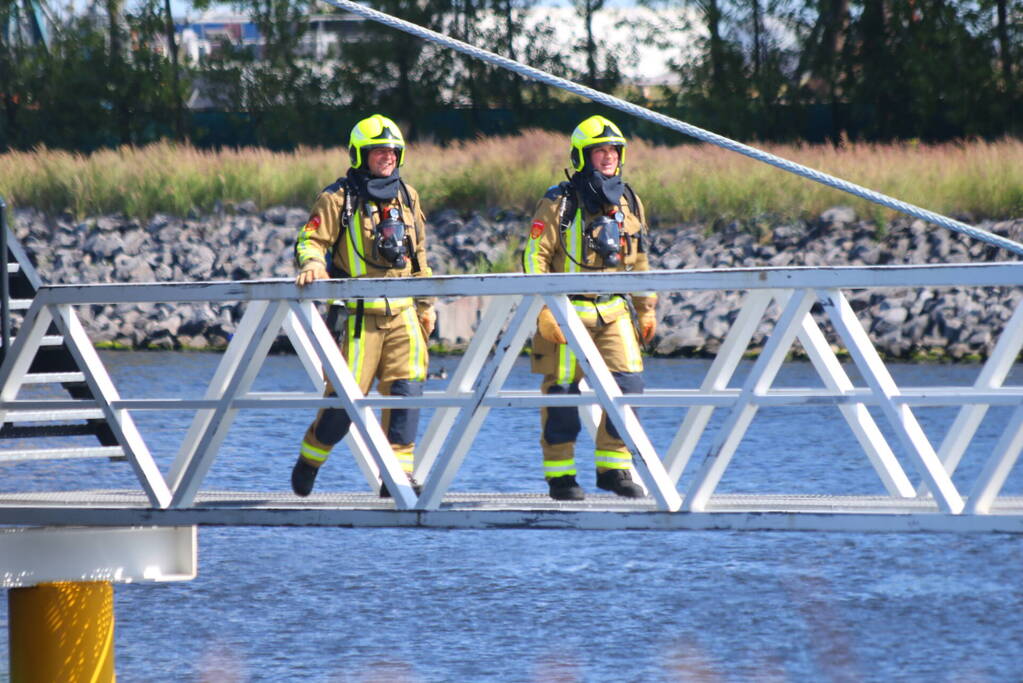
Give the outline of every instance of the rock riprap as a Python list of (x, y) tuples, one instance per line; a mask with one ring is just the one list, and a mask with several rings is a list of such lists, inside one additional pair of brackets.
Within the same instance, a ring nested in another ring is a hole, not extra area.
[[(22, 208), (14, 212), (13, 228), (46, 282), (54, 283), (169, 282), (294, 277), (293, 246), (295, 234), (308, 217), (305, 208), (273, 207), (261, 212), (243, 203), (235, 213), (186, 218), (158, 215), (145, 222), (118, 216), (102, 216), (79, 221)], [(653, 267), (662, 269), (958, 263), (1018, 260), (1013, 255), (919, 220), (900, 218), (882, 228), (846, 207), (833, 207), (814, 220), (791, 222), (763, 220), (706, 225), (654, 226), (648, 246)], [(987, 356), (1023, 293), (1019, 288), (950, 287), (934, 289), (855, 290), (846, 295), (881, 352), (892, 358), (928, 357), (961, 359)], [(224, 346), (234, 332), (242, 310), (239, 302), (218, 304), (131, 304), (79, 307), (78, 312), (93, 342), (135, 348), (212, 348)], [(516, 264), (530, 223), (527, 215), (497, 210), (468, 214), (448, 210), (430, 216), (428, 259), (436, 274), (474, 272)], [(659, 306), (660, 328), (652, 346), (654, 354), (667, 356), (714, 354), (738, 313), (743, 293), (735, 291), (663, 292)], [(478, 315), (479, 298), (441, 301), (436, 342), (452, 349), (466, 344)], [(980, 223), (984, 229), (1019, 241), (1023, 236), (1023, 219)], [(752, 347), (761, 346), (779, 312), (773, 305), (754, 337)]]

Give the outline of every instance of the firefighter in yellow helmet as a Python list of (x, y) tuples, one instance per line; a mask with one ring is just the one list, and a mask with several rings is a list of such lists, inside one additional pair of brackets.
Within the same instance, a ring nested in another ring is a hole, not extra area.
[[(308, 220), (298, 235), (294, 251), (300, 271), (295, 282), (301, 287), (320, 279), (338, 278), (431, 276), (426, 257), (424, 213), (417, 192), (400, 178), (399, 170), (405, 159), (405, 143), (399, 128), (391, 119), (378, 114), (359, 121), (351, 131), (348, 148), (351, 166), (346, 175), (321, 191)], [(428, 371), (427, 340), (435, 327), (436, 317), (432, 300), (404, 298), (356, 299), (332, 304), (328, 322), (336, 333), (340, 349), (363, 393), (368, 393), (375, 378), (382, 395), (419, 396)], [(333, 446), (347, 434), (351, 420), (344, 409), (321, 409), (303, 437), (298, 458), (292, 472), (292, 491), (306, 497), (312, 490), (316, 476)], [(382, 410), (382, 426), (405, 472), (412, 481), (414, 442), (418, 424), (419, 409)], [(381, 485), (380, 496), (390, 496), (385, 486)], [(327, 395), (335, 395), (328, 382)]]
[[(570, 156), (574, 171), (569, 180), (550, 188), (537, 206), (523, 256), (525, 273), (558, 273), (648, 271), (646, 218), (641, 202), (622, 177), (627, 142), (620, 129), (604, 116), (593, 116), (580, 123), (572, 134)], [(623, 393), (641, 393), (643, 364), (639, 341), (650, 342), (656, 329), (656, 293), (636, 292), (626, 295), (574, 295), (569, 298)], [(577, 481), (574, 448), (581, 425), (577, 407), (541, 408), (543, 467), (551, 498), (558, 500), (582, 500), (585, 495)], [(540, 313), (533, 342), (532, 372), (543, 375), (541, 391), (546, 394), (580, 394), (581, 369), (552, 313), (546, 307)], [(631, 454), (604, 413), (600, 422), (595, 444), (596, 486), (631, 499), (643, 495), (643, 489), (630, 477)]]

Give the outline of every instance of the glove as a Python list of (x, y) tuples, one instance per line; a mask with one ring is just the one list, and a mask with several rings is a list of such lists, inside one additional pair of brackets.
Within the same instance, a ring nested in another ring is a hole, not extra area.
[(538, 331), (542, 338), (554, 344), (565, 344), (567, 341), (561, 329), (551, 311), (545, 306), (541, 311), (538, 317), (537, 324)]
[(437, 317), (436, 311), (433, 307), (421, 309), (418, 314), (419, 320), (422, 327), (425, 339), (429, 339), (435, 329)]
[(633, 304), (637, 313), (637, 320), (641, 341), (645, 344), (649, 343), (653, 338), (656, 332), (657, 322), (656, 310), (657, 296), (647, 296), (645, 297), (633, 297)]
[(652, 340), (656, 331), (656, 315), (654, 311), (651, 311), (640, 314), (638, 320), (642, 343), (647, 344)]
[(324, 279), (328, 279), (329, 275), (325, 266), (322, 262), (313, 260), (308, 262), (303, 266), (301, 271), (296, 278), (296, 283), (299, 287), (303, 287), (317, 280)]

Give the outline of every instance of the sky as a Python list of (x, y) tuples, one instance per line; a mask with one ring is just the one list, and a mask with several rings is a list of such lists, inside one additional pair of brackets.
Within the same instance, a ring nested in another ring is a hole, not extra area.
[[(636, 5), (622, 6), (629, 0), (618, 0), (608, 5), (594, 17), (594, 33), (604, 50), (611, 50), (620, 56), (620, 69), (626, 77), (654, 83), (662, 83), (675, 79), (668, 64), (670, 58), (678, 59), (687, 46), (694, 45), (688, 34), (680, 29), (682, 10), (661, 10), (657, 12)], [(549, 0), (531, 11), (526, 23), (527, 27), (542, 19), (550, 19), (557, 33), (555, 42), (561, 46), (583, 42), (585, 28), (568, 1), (555, 4)], [(674, 47), (665, 49), (652, 44), (646, 37), (644, 26), (657, 25), (660, 38), (670, 40)], [(230, 5), (218, 5), (205, 16), (238, 15), (236, 9)], [(583, 53), (570, 55), (571, 66), (580, 70), (585, 67)], [(200, 15), (187, 3), (178, 2), (178, 6), (187, 10), (188, 19), (197, 19)], [(523, 45), (519, 47), (520, 54), (525, 52), (525, 42), (530, 41), (528, 28), (522, 36)], [(481, 25), (487, 25), (487, 18), (481, 18)], [(176, 14), (177, 19), (185, 18), (186, 14)], [(635, 56), (628, 54), (635, 48)]]
[[(643, 36), (636, 34), (637, 19), (656, 20), (650, 10), (636, 6), (635, 0), (607, 0), (605, 7), (595, 18), (595, 35), (606, 36), (609, 43), (620, 43), (635, 47), (637, 53), (632, 63), (621, 64), (622, 70), (628, 77), (642, 76), (657, 82), (662, 82), (669, 72), (668, 59), (679, 56), (679, 52), (687, 42), (680, 33), (674, 42), (679, 46), (678, 50), (666, 51), (651, 45)], [(531, 15), (536, 18), (546, 15), (553, 15), (558, 33), (558, 42), (563, 45), (581, 40), (583, 28), (573, 11), (571, 0), (542, 0), (542, 4), (533, 9)], [(177, 20), (188, 19), (194, 20), (203, 14), (212, 15), (238, 15), (237, 8), (229, 3), (214, 4), (207, 12), (199, 12), (187, 0), (171, 0), (171, 10)], [(65, 7), (74, 7), (76, 11), (84, 11), (91, 0), (69, 0)], [(663, 33), (671, 32), (663, 21), (658, 21)], [(50, 0), (51, 6), (60, 7), (63, 0)], [(584, 65), (580, 63), (572, 65), (579, 69)], [(137, 0), (126, 0), (129, 6)], [(577, 61), (583, 59), (580, 54)]]
[[(192, 7), (190, 3), (182, 0), (172, 0), (171, 3), (172, 12), (175, 17), (182, 17), (186, 15), (193, 16), (198, 14)], [(635, 0), (607, 0), (605, 7), (609, 8), (616, 7), (631, 7), (636, 5)], [(570, 7), (572, 4), (571, 0), (544, 0), (541, 6), (560, 7)], [(213, 7), (225, 13), (233, 13), (235, 9), (229, 4), (220, 4)]]

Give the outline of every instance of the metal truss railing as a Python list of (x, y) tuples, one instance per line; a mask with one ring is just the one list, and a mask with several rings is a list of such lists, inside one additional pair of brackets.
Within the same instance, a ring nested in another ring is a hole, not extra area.
[[(943, 514), (989, 514), (1023, 446), (1023, 388), (1003, 384), (1023, 345), (1023, 305), (1014, 312), (972, 387), (897, 387), (842, 290), (883, 287), (1014, 287), (1023, 285), (1023, 264), (1001, 263), (978, 265), (702, 270), (602, 274), (457, 276), (436, 278), (322, 281), (300, 290), (290, 281), (160, 284), (49, 286), (41, 287), (0, 370), (0, 425), (24, 411), (100, 411), (113, 430), (154, 509), (191, 507), (239, 409), (344, 407), (353, 420), (347, 443), (370, 486), (386, 481), (398, 510), (437, 510), (490, 409), (506, 407), (579, 406), (591, 430), (602, 408), (634, 455), (636, 471), (661, 511), (703, 512), (759, 407), (833, 404), (849, 426), (890, 497), (901, 499), (930, 497)], [(745, 290), (742, 307), (698, 389), (662, 389), (623, 395), (567, 298), (574, 292), (610, 293), (652, 291)], [(414, 397), (363, 396), (317, 309), (316, 300), (412, 296), (492, 296), (478, 329), (445, 389)], [(246, 301), (244, 316), (202, 398), (122, 399), (74, 313), (74, 306), (113, 303), (217, 302)], [(513, 364), (533, 330), (541, 306), (549, 305), (586, 373), (588, 388), (578, 395), (549, 395), (503, 388)], [(29, 366), (52, 322), (63, 333), (96, 399), (88, 401), (18, 399)], [(406, 481), (373, 408), (434, 408), (434, 413), (418, 448), (415, 477), (424, 484), (418, 497)], [(193, 410), (196, 415), (165, 478), (130, 414), (140, 411)], [(312, 383), (309, 393), (255, 392), (250, 389), (274, 340), (283, 332), (289, 337)], [(955, 487), (951, 478), (990, 405), (1016, 408), (967, 496)], [(657, 453), (633, 410), (644, 405), (686, 409), (673, 439), (664, 453)], [(795, 340), (799, 340), (823, 382), (823, 388), (771, 388)], [(958, 414), (942, 443), (935, 449), (914, 415), (913, 406), (959, 406)], [(740, 387), (729, 386), (738, 365), (772, 302), (783, 311)], [(817, 302), (867, 385), (855, 387), (810, 311)], [(727, 412), (683, 496), (677, 488), (715, 409)], [(889, 425), (922, 483), (916, 491), (868, 408), (873, 406)], [(322, 398), (324, 376), (337, 388), (338, 397)]]

